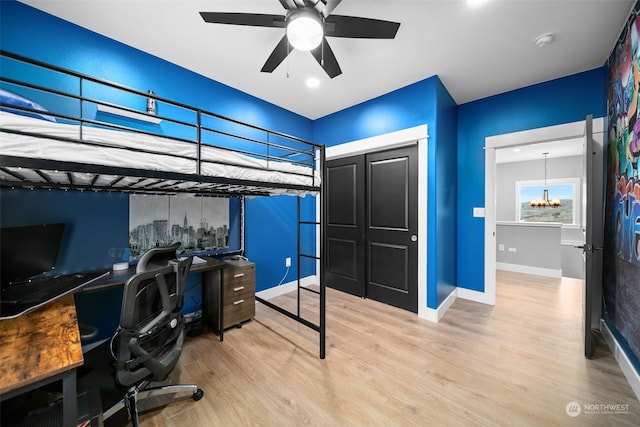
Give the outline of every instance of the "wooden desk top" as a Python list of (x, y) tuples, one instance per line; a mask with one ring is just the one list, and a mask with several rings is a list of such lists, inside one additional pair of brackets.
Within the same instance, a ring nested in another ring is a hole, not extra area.
[[(82, 288), (82, 292), (89, 292), (123, 285), (127, 280), (136, 273), (136, 266), (134, 265), (127, 270), (117, 272), (111, 271), (111, 274), (107, 277), (96, 281)], [(204, 263), (196, 264), (192, 264), (190, 271), (192, 273), (202, 272), (221, 269), (227, 266), (227, 263), (216, 258), (205, 256), (199, 256), (207, 261)]]
[(83, 357), (75, 305), (73, 295), (69, 294), (53, 301), (31, 312), (12, 319), (0, 320), (0, 394), (25, 386), (82, 365)]

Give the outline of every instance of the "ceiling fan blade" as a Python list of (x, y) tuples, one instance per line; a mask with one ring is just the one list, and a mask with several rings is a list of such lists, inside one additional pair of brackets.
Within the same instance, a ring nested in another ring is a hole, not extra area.
[(330, 78), (333, 78), (341, 74), (342, 72), (335, 56), (325, 37), (320, 45), (311, 51), (312, 54), (317, 61), (323, 68)]
[(266, 72), (270, 73), (274, 71), (287, 56), (292, 49), (289, 44), (286, 33), (276, 46), (267, 60), (263, 66), (260, 72)]
[(359, 38), (384, 39), (394, 39), (401, 23), (367, 18), (336, 15), (331, 15), (325, 19), (324, 30), (324, 35), (332, 37)]
[(210, 23), (253, 26), (264, 27), (270, 27), (285, 28), (285, 16), (281, 15), (265, 14), (237, 13), (202, 12), (200, 14), (205, 22)]
[[(336, 7), (340, 4), (342, 0), (320, 0), (316, 5), (324, 4), (324, 6), (321, 11), (320, 9), (319, 11), (325, 18), (329, 16)], [(316, 7), (317, 10), (317, 5)]]
[(301, 0), (279, 0), (282, 6), (287, 10), (291, 10), (304, 6), (304, 2)]

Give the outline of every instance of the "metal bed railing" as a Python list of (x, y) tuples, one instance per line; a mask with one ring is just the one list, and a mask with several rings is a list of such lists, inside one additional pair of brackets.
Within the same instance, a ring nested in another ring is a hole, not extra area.
[[(153, 147), (135, 148), (119, 146), (116, 142), (97, 141), (82, 137), (87, 128), (96, 128), (128, 132), (171, 140), (180, 143), (193, 144), (196, 153), (194, 157), (173, 153), (173, 157), (194, 160), (195, 167), (193, 176), (176, 176), (176, 181), (199, 181), (217, 184), (264, 188), (317, 191), (320, 184), (316, 178), (316, 158), (322, 147), (300, 138), (247, 123), (180, 102), (74, 71), (5, 51), (0, 49), (0, 83), (9, 90), (16, 88), (47, 101), (47, 115), (55, 118), (58, 122), (78, 125), (80, 134), (78, 139), (49, 133), (46, 138), (98, 147), (106, 147), (143, 154), (169, 154), (155, 150)], [(311, 185), (293, 185), (265, 182), (259, 179), (248, 180), (203, 178), (202, 167), (208, 163), (256, 170), (277, 171), (285, 175), (305, 176), (311, 179)], [(232, 160), (202, 159), (202, 151), (208, 146), (261, 161), (261, 165), (249, 164), (240, 164)], [(1, 103), (2, 110), (36, 114), (43, 112), (30, 106), (18, 106)], [(12, 133), (36, 138), (44, 136), (37, 132), (2, 128), (1, 132)], [(128, 169), (119, 174), (116, 168), (102, 168), (101, 173), (109, 174), (139, 176)], [(280, 170), (278, 163), (304, 167), (304, 170)], [(156, 106), (156, 114), (149, 113), (141, 107), (152, 101)], [(6, 156), (1, 166), (17, 163)], [(41, 158), (41, 162), (33, 161), (36, 166), (45, 167), (48, 161)], [(149, 125), (145, 120), (163, 124)], [(74, 165), (62, 169), (71, 172)], [(205, 191), (211, 191), (212, 186), (205, 186)]]

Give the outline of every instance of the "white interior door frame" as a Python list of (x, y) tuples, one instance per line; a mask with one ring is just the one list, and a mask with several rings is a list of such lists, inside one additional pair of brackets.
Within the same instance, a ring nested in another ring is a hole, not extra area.
[[(418, 316), (430, 320), (435, 320), (433, 310), (427, 308), (427, 188), (427, 181), (428, 177), (427, 170), (427, 156), (428, 126), (425, 124), (398, 131), (333, 146), (326, 147), (325, 154), (326, 159), (329, 160), (405, 146), (417, 143), (418, 149), (418, 283)], [(319, 215), (319, 198), (317, 200), (316, 214)], [(319, 241), (316, 250), (319, 255)]]
[[(496, 241), (495, 237), (496, 227), (496, 197), (495, 192), (496, 158), (495, 150), (500, 148), (513, 147), (545, 142), (559, 141), (584, 137), (585, 131), (585, 120), (575, 122), (488, 137), (485, 138), (485, 246), (484, 294), (481, 302), (494, 305), (496, 301)], [(604, 132), (604, 118), (593, 118), (593, 133)]]

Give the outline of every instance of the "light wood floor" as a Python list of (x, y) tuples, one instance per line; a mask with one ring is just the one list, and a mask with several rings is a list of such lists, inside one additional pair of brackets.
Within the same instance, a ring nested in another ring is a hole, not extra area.
[[(196, 382), (206, 393), (201, 401), (186, 400), (146, 414), (142, 417), (144, 426), (409, 426), (413, 425), (456, 426), (538, 426), (591, 425), (640, 426), (640, 405), (605, 344), (599, 343), (594, 360), (583, 358), (581, 331), (581, 282), (570, 279), (551, 279), (498, 271), (497, 303), (494, 307), (458, 299), (438, 324), (419, 319), (414, 314), (329, 289), (327, 293), (327, 348), (325, 361), (318, 358), (317, 334), (261, 304), (256, 305), (256, 317), (241, 328), (228, 331), (223, 342), (209, 332), (188, 340), (178, 368), (179, 382)], [(590, 406), (592, 413), (584, 414), (584, 405), (622, 405), (622, 414), (605, 414), (601, 406)], [(304, 292), (303, 307), (313, 313), (317, 296)], [(571, 402), (577, 402), (583, 412), (576, 417), (567, 416), (566, 407)], [(292, 304), (292, 297), (280, 296), (279, 305)]]

